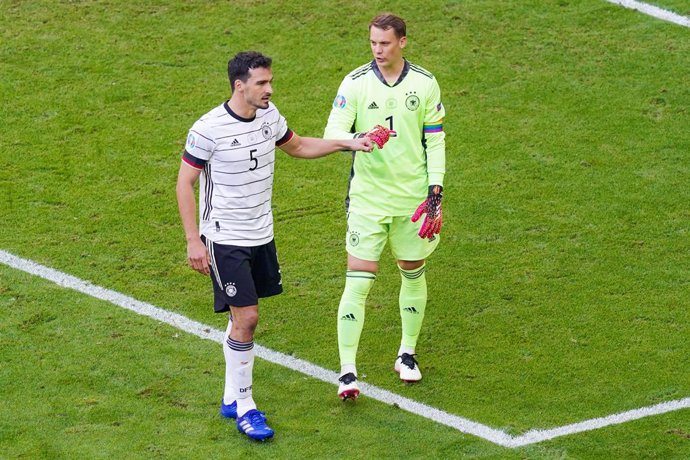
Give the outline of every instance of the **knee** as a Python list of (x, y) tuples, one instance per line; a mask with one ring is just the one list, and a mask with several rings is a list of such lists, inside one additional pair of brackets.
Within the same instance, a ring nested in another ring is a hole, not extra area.
[(411, 270), (415, 270), (421, 267), (425, 264), (425, 260), (411, 261), (402, 260), (398, 260), (398, 264), (400, 269), (409, 271)]
[(378, 261), (369, 261), (357, 258), (349, 254), (348, 253), (347, 264), (347, 269), (350, 271), (361, 271), (376, 274), (378, 270)]
[(240, 319), (233, 324), (237, 324), (238, 328), (246, 330), (254, 331), (258, 323), (258, 312), (254, 311), (253, 312), (249, 312)]
[(231, 335), (238, 340), (245, 341), (249, 341), (253, 339), (253, 335), (258, 323), (259, 315), (257, 309), (245, 309), (239, 314), (233, 314), (233, 322)]

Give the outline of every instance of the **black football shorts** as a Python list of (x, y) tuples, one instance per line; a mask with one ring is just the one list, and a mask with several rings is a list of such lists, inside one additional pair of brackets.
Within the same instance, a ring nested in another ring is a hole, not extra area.
[(283, 293), (281, 275), (274, 239), (265, 245), (253, 247), (246, 247), (218, 244), (210, 241), (202, 235), (202, 241), (206, 244), (211, 260), (211, 275), (214, 292), (214, 310), (218, 313), (230, 311), (230, 306), (237, 307), (244, 307), (258, 304), (258, 299)]

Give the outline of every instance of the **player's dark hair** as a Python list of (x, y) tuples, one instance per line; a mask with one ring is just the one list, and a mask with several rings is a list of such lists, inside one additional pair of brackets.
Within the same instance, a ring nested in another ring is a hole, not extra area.
[(373, 18), (369, 25), (369, 31), (372, 27), (376, 27), (385, 30), (392, 28), (395, 34), (398, 39), (406, 36), (406, 25), (403, 19), (391, 13), (384, 13)]
[(269, 57), (265, 56), (258, 52), (254, 51), (246, 51), (236, 54), (228, 63), (228, 76), (232, 93), (234, 90), (234, 82), (239, 79), (244, 83), (248, 80), (250, 69), (261, 68), (271, 69), (272, 59)]

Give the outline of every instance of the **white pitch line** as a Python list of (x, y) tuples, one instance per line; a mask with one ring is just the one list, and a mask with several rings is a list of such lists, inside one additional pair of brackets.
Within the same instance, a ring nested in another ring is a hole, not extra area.
[(611, 3), (616, 4), (627, 8), (635, 10), (656, 18), (673, 23), (686, 27), (690, 27), (690, 18), (672, 12), (646, 3), (634, 0), (605, 0)]
[(650, 416), (662, 414), (682, 409), (690, 408), (690, 397), (679, 400), (669, 401), (655, 405), (632, 410), (599, 418), (591, 419), (576, 423), (546, 430), (531, 430), (513, 439), (511, 447), (517, 447), (537, 443), (554, 438), (620, 424)]
[[(515, 448), (585, 431), (593, 430), (634, 420), (690, 407), (690, 398), (667, 402), (547, 430), (532, 430), (520, 436), (512, 436), (503, 431), (441, 410), (396, 394), (367, 383), (361, 383), (362, 393), (370, 398), (391, 405), (395, 405), (404, 410), (450, 427), (464, 433), (476, 436), (504, 447)], [(89, 282), (0, 250), (0, 262), (8, 266), (45, 279), (63, 287), (71, 289), (111, 303), (139, 314), (167, 324), (201, 338), (219, 343), (223, 342), (224, 332), (182, 316), (112, 290), (95, 285)], [(337, 380), (338, 374), (304, 360), (275, 351), (259, 345), (255, 345), (257, 356), (262, 359), (312, 377), (327, 383), (334, 384)]]
[[(140, 301), (115, 291), (98, 286), (78, 278), (16, 256), (0, 249), (0, 262), (11, 267), (53, 282), (60, 286), (74, 290), (111, 303), (139, 314), (170, 325), (196, 336), (219, 343), (223, 343), (224, 332), (190, 319), (182, 315), (165, 310), (148, 303)], [(360, 388), (368, 397), (389, 404), (394, 404), (405, 410), (456, 429), (464, 433), (471, 434), (506, 447), (511, 443), (512, 437), (504, 432), (456, 415), (451, 414), (368, 384), (363, 383)], [(330, 384), (337, 382), (338, 374), (309, 362), (255, 344), (255, 350), (258, 357), (270, 362), (307, 375)]]

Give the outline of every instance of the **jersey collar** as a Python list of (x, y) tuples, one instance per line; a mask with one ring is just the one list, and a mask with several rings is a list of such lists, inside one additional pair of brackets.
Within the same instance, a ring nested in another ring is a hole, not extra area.
[(409, 62), (404, 58), (404, 66), (402, 71), (397, 81), (393, 85), (389, 85), (383, 76), (374, 58), (371, 63), (372, 68), (375, 74), (380, 81), (385, 85), (390, 87), (394, 87), (401, 83), (404, 79), (408, 73), (410, 68)]
[(251, 122), (255, 120), (256, 116), (256, 114), (254, 117), (250, 118), (245, 118), (235, 113), (230, 107), (228, 103), (228, 101), (225, 101), (223, 105), (229, 115), (241, 122)]

